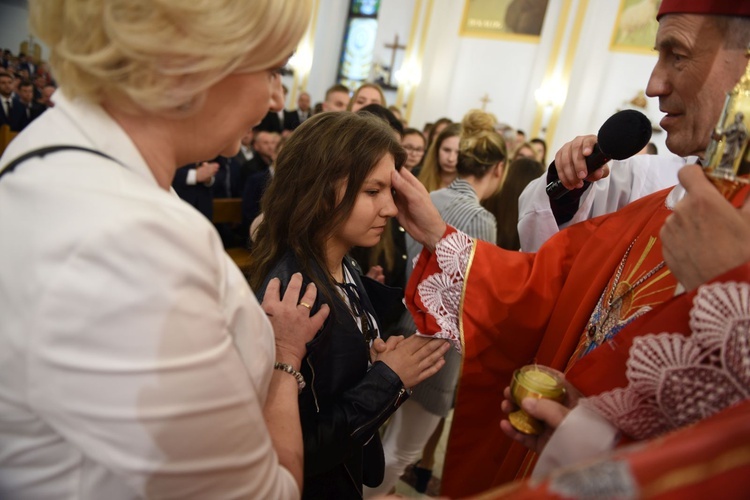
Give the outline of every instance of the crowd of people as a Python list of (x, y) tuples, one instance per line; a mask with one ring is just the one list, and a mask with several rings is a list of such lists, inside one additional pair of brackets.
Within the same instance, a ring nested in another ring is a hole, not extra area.
[[(431, 479), (436, 441), (454, 411), (440, 494), (447, 497), (520, 498), (559, 497), (744, 497), (750, 492), (750, 327), (750, 200), (724, 198), (703, 172), (728, 93), (740, 80), (750, 82), (750, 5), (744, 2), (662, 0), (657, 17), (656, 62), (645, 93), (659, 100), (670, 157), (651, 151), (588, 172), (585, 158), (593, 152), (597, 136), (577, 136), (552, 155), (544, 141), (507, 126), (486, 111), (470, 110), (458, 121), (442, 117), (422, 128), (411, 127), (377, 84), (332, 85), (317, 105), (304, 90), (290, 111), (280, 74), (308, 26), (313, 2), (231, 0), (186, 6), (179, 0), (29, 2), (31, 29), (50, 50), (49, 64), (5, 51), (0, 62), (3, 152), (0, 168), (0, 351), (0, 498), (384, 498), (409, 467), (423, 493)], [(515, 370), (533, 363), (555, 370), (567, 389), (565, 400), (513, 399), (509, 387)], [(235, 227), (212, 224), (213, 198), (242, 198), (243, 221)], [(542, 423), (541, 435), (521, 433), (507, 419), (519, 407)], [(233, 245), (252, 246), (251, 265), (241, 271), (224, 251)], [(544, 186), (559, 179), (567, 192), (551, 200)], [(732, 154), (747, 155), (747, 142), (733, 145)]]
[(2, 105), (0, 112), (0, 155), (4, 151), (10, 141), (20, 132), (47, 109), (54, 106), (51, 97), (57, 86), (44, 62), (35, 63), (24, 53), (14, 54), (8, 49), (4, 49), (0, 54), (0, 101)]

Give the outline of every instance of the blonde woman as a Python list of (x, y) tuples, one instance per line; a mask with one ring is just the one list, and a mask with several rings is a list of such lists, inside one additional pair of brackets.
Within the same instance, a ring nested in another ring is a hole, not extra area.
[(292, 277), (286, 295), (280, 301), (278, 280), (270, 284), (262, 310), (237, 267), (227, 258), (216, 230), (203, 216), (169, 191), (177, 167), (208, 158), (237, 155), (241, 139), (270, 109), (281, 110), (280, 69), (308, 26), (311, 2), (277, 0), (202, 2), (175, 0), (29, 0), (29, 14), (33, 33), (51, 49), (50, 61), (60, 87), (53, 107), (20, 134), (0, 160), (0, 233), (14, 237), (0, 239), (4, 264), (0, 270), (0, 381), (0, 498), (299, 498), (303, 472), (298, 393), (305, 383), (298, 371), (308, 342), (326, 319), (327, 306), (314, 316), (297, 302), (314, 303), (316, 287), (301, 288), (301, 276)]
[(370, 83), (365, 83), (358, 88), (354, 93), (347, 107), (348, 111), (356, 112), (368, 105), (373, 104), (377, 104), (384, 107), (387, 107), (385, 96), (382, 89), (379, 85)]

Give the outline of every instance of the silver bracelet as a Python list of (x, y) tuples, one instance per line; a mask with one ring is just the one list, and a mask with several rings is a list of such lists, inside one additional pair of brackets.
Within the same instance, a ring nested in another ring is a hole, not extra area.
[(295, 377), (298, 384), (298, 393), (301, 393), (303, 389), (306, 385), (303, 375), (298, 371), (294, 369), (291, 365), (284, 363), (279, 362), (275, 362), (274, 369), (280, 370), (290, 374)]

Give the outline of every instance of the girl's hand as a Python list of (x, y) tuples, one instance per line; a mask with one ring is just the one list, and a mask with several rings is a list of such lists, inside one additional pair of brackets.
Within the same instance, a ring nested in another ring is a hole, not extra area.
[(387, 364), (400, 378), (404, 386), (408, 389), (412, 388), (420, 382), (433, 375), (445, 364), (444, 355), (450, 348), (449, 342), (442, 339), (433, 339), (414, 335), (398, 342), (392, 341), (396, 346), (390, 347), (386, 341), (387, 349), (383, 352), (379, 352), (373, 361), (381, 361)]

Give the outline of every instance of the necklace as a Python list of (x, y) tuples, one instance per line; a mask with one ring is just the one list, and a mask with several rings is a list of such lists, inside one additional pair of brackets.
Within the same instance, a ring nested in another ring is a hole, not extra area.
[[(665, 266), (665, 262), (662, 260), (653, 268), (642, 276), (631, 285), (626, 282), (620, 282), (621, 277), (627, 258), (637, 239), (637, 238), (631, 242), (618, 266), (611, 288), (608, 300), (606, 302), (606, 308), (603, 300), (604, 294), (600, 300), (600, 305), (604, 310), (597, 320), (593, 314), (589, 321), (586, 331), (586, 350), (587, 352), (592, 344), (596, 346), (600, 345), (606, 338), (608, 332), (611, 332), (615, 322), (620, 316), (623, 304), (627, 299), (632, 301), (632, 295), (633, 291)], [(612, 316), (613, 311), (619, 313)]]
[(377, 336), (376, 328), (372, 324), (369, 315), (363, 306), (359, 290), (355, 284), (347, 282), (336, 282), (337, 286), (342, 290), (348, 300), (348, 304), (344, 301), (347, 307), (355, 320), (359, 320), (361, 332), (365, 343), (369, 346)]

